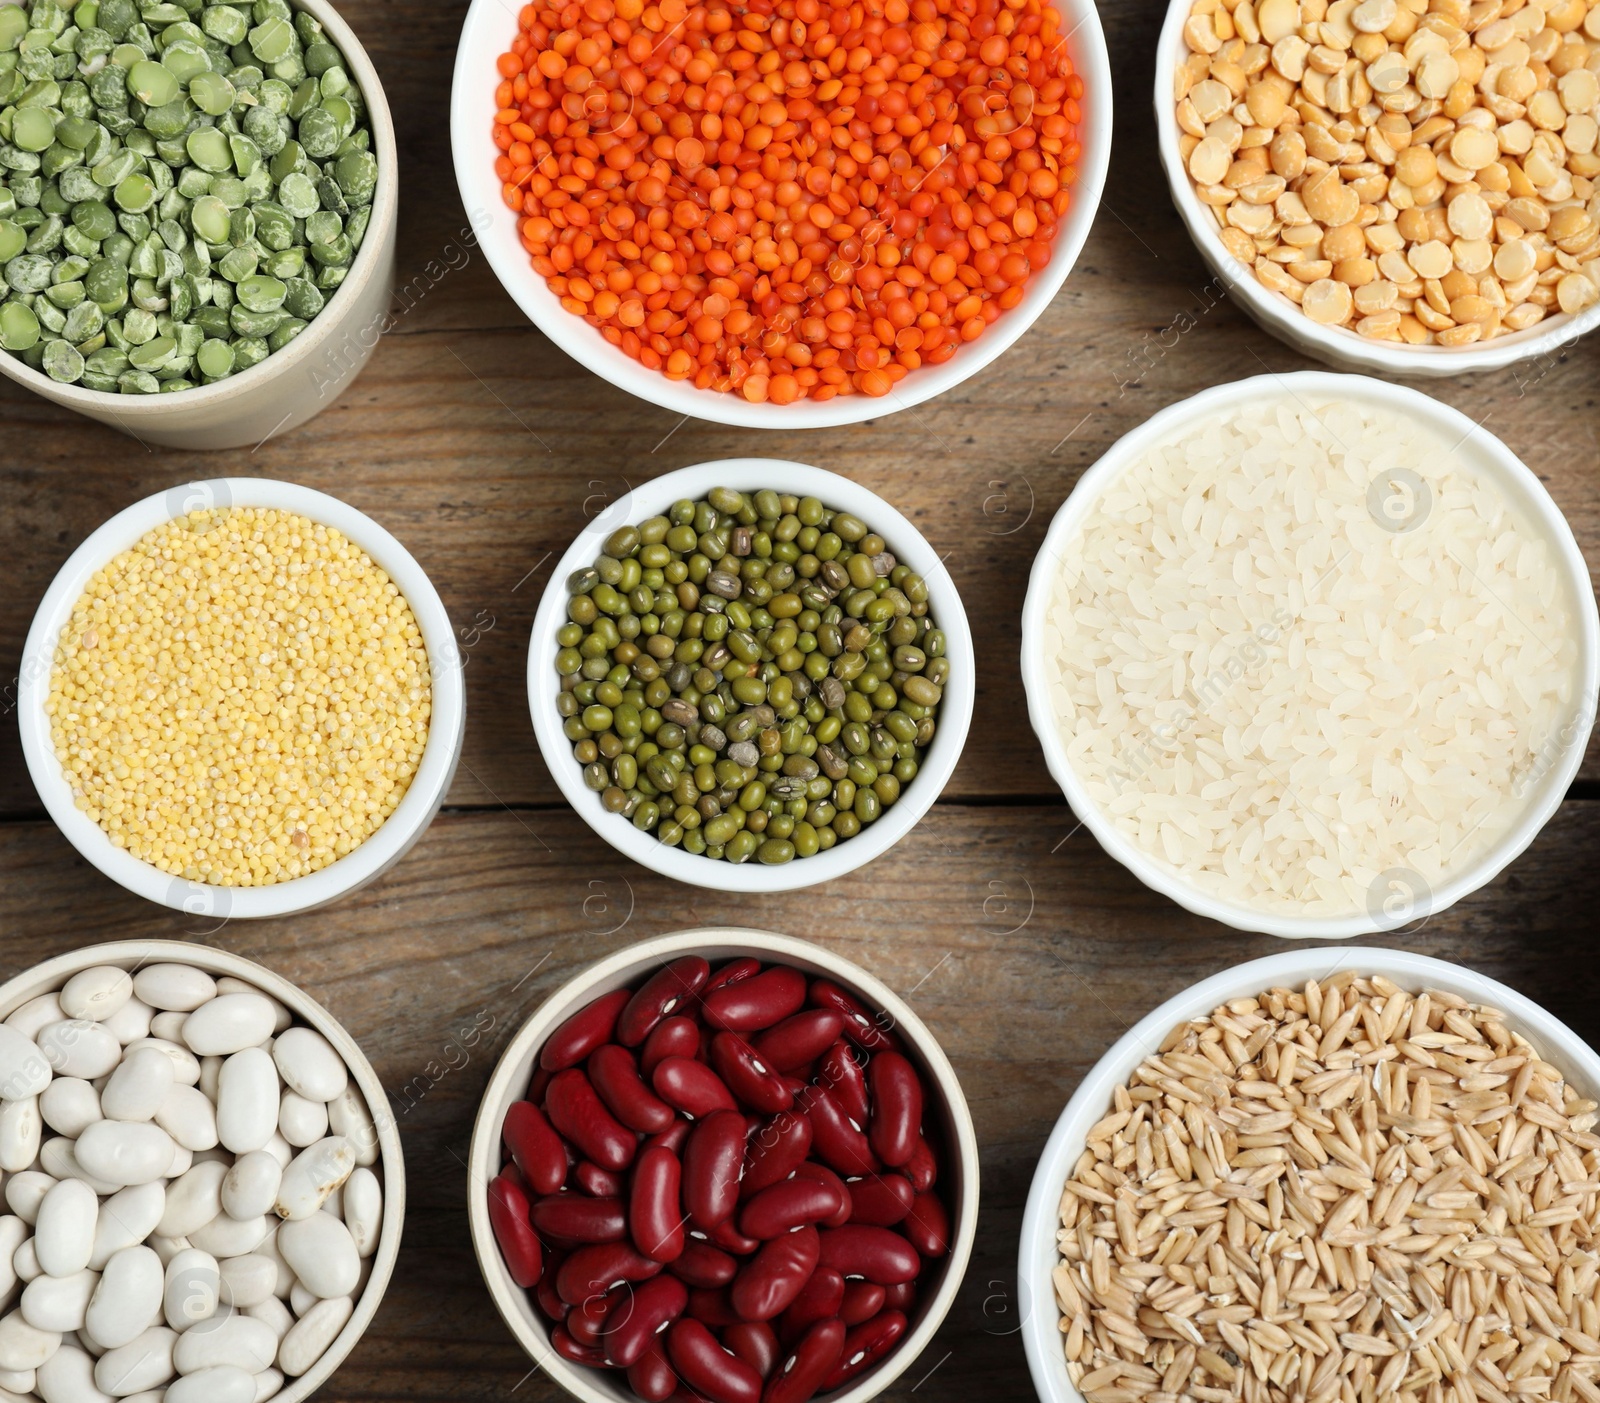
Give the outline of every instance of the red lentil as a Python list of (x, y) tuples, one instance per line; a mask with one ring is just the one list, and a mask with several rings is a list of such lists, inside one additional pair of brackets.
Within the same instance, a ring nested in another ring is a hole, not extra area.
[(1082, 86), (1048, 0), (606, 0), (537, 1), (521, 7), (518, 35), (499, 60), (494, 129), (498, 175), (532, 265), (570, 313), (581, 316), (629, 356), (673, 379), (777, 404), (854, 393), (883, 396), (913, 368), (943, 363), (1022, 299), (1027, 279), (1045, 267), (1077, 173)]

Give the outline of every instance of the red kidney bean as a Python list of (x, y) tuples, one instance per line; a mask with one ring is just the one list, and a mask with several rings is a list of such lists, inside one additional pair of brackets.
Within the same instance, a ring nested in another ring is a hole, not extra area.
[(569, 1305), (576, 1305), (592, 1297), (604, 1294), (621, 1282), (636, 1282), (648, 1279), (661, 1271), (661, 1264), (643, 1256), (625, 1241), (579, 1247), (563, 1263), (556, 1279), (557, 1292)]
[(540, 1052), (539, 1064), (541, 1068), (552, 1073), (577, 1066), (597, 1047), (611, 1040), (619, 1015), (632, 996), (628, 989), (619, 989), (596, 1000), (563, 1022), (547, 1039)]
[(552, 1080), (547, 1093), (546, 1112), (554, 1128), (603, 1169), (620, 1172), (632, 1162), (636, 1145), (635, 1135), (613, 1117), (600, 1100), (583, 1071), (571, 1068), (559, 1072)]
[[(775, 1238), (805, 1224), (815, 1224), (833, 1217), (840, 1211), (841, 1197), (840, 1190), (821, 1180), (794, 1178), (768, 1187), (744, 1202), (739, 1218), (740, 1231), (750, 1237), (762, 1240)], [(847, 1205), (849, 1200), (846, 1192), (842, 1201)]]
[(672, 1262), (684, 1252), (685, 1242), (680, 1200), (681, 1163), (674, 1151), (664, 1146), (649, 1146), (641, 1153), (634, 1168), (629, 1194), (627, 1226), (635, 1246), (646, 1256), (663, 1263)]
[(739, 1323), (740, 1318), (732, 1306), (727, 1287), (713, 1289), (697, 1288), (689, 1291), (689, 1304), (685, 1314), (715, 1329), (722, 1329), (729, 1325)]
[(715, 1403), (759, 1403), (762, 1381), (755, 1369), (723, 1348), (705, 1325), (694, 1319), (681, 1318), (672, 1325), (667, 1334), (668, 1353), (673, 1367), (686, 1385)]
[(647, 1149), (660, 1147), (669, 1149), (676, 1153), (681, 1153), (682, 1145), (694, 1123), (682, 1118), (677, 1118), (671, 1128), (659, 1134), (647, 1137), (640, 1149)]
[(918, 1193), (929, 1191), (937, 1180), (937, 1159), (925, 1138), (919, 1135), (910, 1158), (901, 1167)]
[(602, 1368), (608, 1367), (604, 1350), (597, 1346), (583, 1345), (576, 1341), (564, 1325), (557, 1325), (552, 1329), (551, 1342), (556, 1352), (570, 1362)]
[(872, 1226), (891, 1227), (906, 1218), (916, 1195), (910, 1181), (902, 1175), (888, 1173), (848, 1181), (847, 1187), (852, 1203), (850, 1222)]
[(851, 1204), (848, 1188), (844, 1180), (825, 1165), (809, 1160), (797, 1165), (793, 1177), (797, 1179), (808, 1179), (827, 1185), (839, 1204), (833, 1215), (818, 1222), (819, 1227), (841, 1227), (849, 1221)]
[(941, 1257), (949, 1250), (950, 1224), (947, 1210), (938, 1196), (931, 1192), (924, 1192), (915, 1196), (911, 1211), (901, 1227), (907, 1238), (923, 1257)]
[(872, 1149), (887, 1166), (905, 1165), (913, 1155), (920, 1132), (924, 1099), (921, 1081), (909, 1060), (897, 1052), (885, 1051), (873, 1057), (867, 1072), (870, 1085), (872, 1111), (868, 1132)]
[(561, 1266), (567, 1254), (558, 1250), (553, 1250), (545, 1253), (544, 1266), (535, 1289), (537, 1303), (546, 1316), (559, 1324), (572, 1309), (557, 1293), (555, 1283)]
[(612, 1292), (585, 1301), (571, 1308), (563, 1322), (574, 1340), (584, 1346), (603, 1345), (604, 1327), (620, 1298), (619, 1292)]
[(530, 1078), (530, 1082), (524, 1098), (535, 1104), (541, 1104), (550, 1079), (553, 1073), (545, 1068), (536, 1066)]
[(761, 1244), (760, 1240), (749, 1237), (739, 1232), (731, 1216), (708, 1231), (709, 1241), (718, 1247), (736, 1255), (746, 1256), (757, 1251)]
[(833, 982), (825, 979), (812, 980), (808, 993), (809, 1002), (816, 1007), (834, 1009), (843, 1016), (843, 1030), (846, 1037), (859, 1046), (873, 1052), (884, 1049), (902, 1050), (900, 1041), (896, 1035), (882, 1026), (879, 1020), (855, 997)]
[(652, 1075), (652, 1083), (657, 1094), (669, 1104), (696, 1120), (702, 1120), (718, 1110), (737, 1111), (738, 1102), (712, 1068), (697, 1060), (675, 1056), (666, 1058), (657, 1065)]
[(898, 1310), (885, 1310), (870, 1320), (851, 1329), (846, 1335), (838, 1361), (822, 1381), (821, 1390), (832, 1391), (871, 1367), (889, 1351), (906, 1331), (908, 1322), (906, 1316)]
[(571, 1177), (574, 1184), (585, 1195), (600, 1198), (620, 1198), (624, 1190), (624, 1181), (620, 1176), (602, 1168), (587, 1160), (582, 1160), (573, 1166)]
[(819, 1266), (781, 1317), (780, 1332), (785, 1339), (796, 1339), (817, 1322), (837, 1316), (843, 1302), (846, 1284), (842, 1275), (833, 1268)]
[(824, 1381), (836, 1367), (843, 1351), (848, 1330), (842, 1320), (826, 1319), (813, 1324), (786, 1357), (772, 1376), (764, 1392), (762, 1403), (805, 1403), (821, 1388)]
[(502, 1135), (517, 1165), (534, 1193), (544, 1195), (556, 1192), (565, 1181), (568, 1169), (566, 1153), (560, 1138), (540, 1109), (530, 1101), (518, 1101), (509, 1108), (502, 1130)]
[(702, 999), (705, 1022), (714, 1028), (742, 1033), (769, 1028), (795, 1013), (805, 1004), (807, 980), (798, 971), (784, 966), (774, 966), (753, 977), (723, 986)]
[(750, 978), (759, 973), (761, 968), (759, 961), (749, 957), (741, 957), (727, 962), (714, 971), (700, 992), (699, 998), (702, 1002), (706, 996), (718, 989)]
[(682, 1282), (668, 1274), (653, 1278), (632, 1289), (631, 1294), (614, 1309), (602, 1342), (609, 1362), (616, 1367), (627, 1367), (636, 1361), (655, 1342), (657, 1335), (685, 1311), (688, 1301), (688, 1291)]
[(809, 1153), (813, 1136), (811, 1122), (802, 1114), (787, 1111), (767, 1122), (750, 1137), (741, 1192), (746, 1196), (787, 1178)]
[(685, 1142), (682, 1164), (682, 1204), (691, 1221), (707, 1232), (729, 1219), (738, 1203), (741, 1173), (745, 1150), (745, 1123), (742, 1115), (732, 1110), (714, 1112), (696, 1125)]
[(817, 1065), (815, 1081), (830, 1090), (850, 1117), (859, 1125), (865, 1127), (868, 1122), (868, 1091), (866, 1077), (853, 1045), (841, 1038), (830, 1047)]
[(701, 956), (687, 955), (674, 960), (654, 973), (626, 1004), (616, 1022), (616, 1040), (628, 1047), (639, 1046), (662, 1020), (692, 1001), (709, 976), (710, 966)]
[(849, 1118), (839, 1101), (826, 1087), (815, 1085), (810, 1089), (805, 1112), (813, 1130), (813, 1150), (822, 1161), (842, 1175), (863, 1176), (877, 1172), (880, 1166), (872, 1152), (866, 1135)]
[(620, 1241), (627, 1236), (628, 1224), (622, 1201), (614, 1197), (590, 1197), (569, 1192), (536, 1199), (532, 1206), (531, 1217), (534, 1228), (541, 1236), (568, 1244), (581, 1244)]
[(921, 1269), (920, 1255), (903, 1236), (887, 1228), (851, 1224), (821, 1233), (821, 1263), (835, 1268), (847, 1277), (858, 1276), (885, 1286), (913, 1280)]
[(740, 1322), (723, 1328), (720, 1341), (726, 1349), (752, 1367), (764, 1380), (770, 1375), (778, 1360), (781, 1350), (777, 1335), (765, 1322)]
[(728, 1088), (743, 1105), (767, 1114), (776, 1114), (787, 1110), (793, 1105), (793, 1095), (782, 1077), (766, 1065), (751, 1046), (736, 1034), (719, 1031), (712, 1040), (710, 1050), (712, 1064)]
[(744, 1320), (768, 1320), (782, 1313), (800, 1293), (817, 1267), (820, 1242), (816, 1227), (806, 1226), (764, 1243), (752, 1259), (742, 1268), (729, 1289), (732, 1307)]
[(645, 1403), (665, 1403), (678, 1388), (678, 1380), (667, 1359), (665, 1352), (659, 1344), (652, 1343), (627, 1370), (627, 1380), (635, 1395)]
[(737, 1274), (738, 1264), (734, 1256), (699, 1238), (689, 1237), (685, 1242), (682, 1254), (668, 1264), (667, 1270), (693, 1288), (714, 1289), (729, 1284)]
[(541, 1272), (541, 1244), (530, 1221), (528, 1197), (515, 1182), (502, 1174), (489, 1184), (489, 1215), (493, 1231), (513, 1280), (519, 1287), (528, 1288), (538, 1282)]
[(884, 1307), (886, 1299), (886, 1288), (875, 1283), (864, 1281), (851, 1281), (846, 1283), (845, 1291), (840, 1305), (839, 1316), (849, 1326), (859, 1325), (877, 1315)]
[(916, 1282), (905, 1282), (889, 1286), (884, 1288), (883, 1304), (884, 1308), (908, 1311), (917, 1298)]
[(834, 1009), (808, 1009), (794, 1014), (760, 1034), (753, 1042), (758, 1055), (781, 1072), (792, 1073), (812, 1062), (830, 1047), (841, 1035), (844, 1016)]
[(689, 1017), (675, 1016), (664, 1020), (651, 1033), (642, 1047), (639, 1062), (640, 1071), (645, 1078), (651, 1077), (656, 1066), (668, 1056), (693, 1057), (699, 1054), (702, 1028)]
[(667, 1131), (676, 1121), (675, 1111), (653, 1093), (641, 1078), (633, 1053), (614, 1043), (609, 1043), (592, 1051), (586, 1065), (587, 1074), (597, 1094), (616, 1118), (632, 1130), (645, 1134), (657, 1134)]

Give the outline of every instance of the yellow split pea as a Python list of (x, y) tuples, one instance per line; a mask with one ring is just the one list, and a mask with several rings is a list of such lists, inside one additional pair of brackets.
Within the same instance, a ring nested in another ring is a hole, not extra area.
[(265, 886), (317, 871), (354, 850), (386, 821), (414, 779), (426, 745), (432, 701), (428, 660), (418, 623), (398, 587), (360, 548), (336, 530), (285, 511), (235, 507), (195, 512), (159, 526), (97, 573), (60, 633), (47, 705), (54, 747), (80, 808), (129, 853), (175, 876), (225, 886)]

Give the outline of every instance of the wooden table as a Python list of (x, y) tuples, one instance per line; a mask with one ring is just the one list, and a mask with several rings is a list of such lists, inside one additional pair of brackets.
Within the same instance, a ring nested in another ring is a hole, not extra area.
[[(255, 450), (204, 456), (152, 451), (0, 381), (0, 674), (14, 679), (30, 616), (55, 571), (86, 534), (116, 509), (176, 482), (228, 472), (280, 476), (340, 495), (396, 532), (432, 576), (463, 635), (470, 718), (464, 758), (446, 809), (404, 863), (361, 895), (306, 918), (207, 929), (129, 896), (84, 864), (46, 818), (20, 760), (10, 686), (0, 699), (0, 931), (4, 975), (85, 943), (132, 936), (189, 936), (256, 958), (308, 988), (363, 1042), (403, 1126), (412, 1202), (397, 1275), (374, 1325), (322, 1399), (418, 1400), (555, 1398), (494, 1313), (468, 1245), (464, 1159), (480, 1091), (500, 1049), (543, 996), (598, 956), (644, 937), (693, 924), (754, 924), (812, 939), (861, 962), (914, 1002), (962, 1075), (983, 1148), (983, 1207), (975, 1256), (949, 1322), (891, 1395), (922, 1400), (1030, 1396), (1018, 1330), (1017, 1229), (1035, 1158), (1076, 1081), (1131, 1021), (1199, 977), (1281, 946), (1204, 923), (1146, 890), (1075, 827), (1025, 722), (1016, 657), (1026, 575), (1048, 520), (1086, 466), (1151, 413), (1208, 385), (1306, 364), (1224, 301), (1205, 311), (1210, 277), (1175, 216), (1156, 162), (1148, 70), (1163, 7), (1149, 0), (1104, 6), (1121, 109), (1106, 201), (1086, 250), (1055, 305), (1006, 357), (940, 400), (857, 427), (765, 435), (682, 420), (607, 386), (533, 331), (469, 244), (448, 157), (446, 101), (463, 0), (349, 0), (343, 7), (386, 82), (404, 155), (400, 275), (412, 302), (350, 390), (318, 419)], [(905, 510), (947, 558), (967, 605), (986, 675), (966, 753), (940, 802), (911, 836), (870, 868), (805, 895), (719, 899), (631, 866), (570, 812), (538, 758), (522, 685), (527, 632), (552, 564), (586, 518), (631, 483), (692, 462), (754, 452), (811, 462), (855, 477)], [(1490, 888), (1393, 943), (1462, 961), (1513, 984), (1589, 1035), (1600, 1031), (1586, 925), (1599, 898), (1600, 767), (1592, 750), (1571, 796), (1530, 851)], [(1496, 431), (1547, 483), (1585, 548), (1600, 555), (1600, 336), (1553, 362), (1425, 387)], [(493, 1028), (462, 1063), (455, 1032), (477, 1021)]]

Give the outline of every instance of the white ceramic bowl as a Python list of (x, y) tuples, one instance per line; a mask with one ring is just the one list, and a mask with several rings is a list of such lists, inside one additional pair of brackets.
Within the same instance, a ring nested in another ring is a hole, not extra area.
[(340, 1023), (305, 992), (275, 972), (228, 951), (182, 941), (136, 940), (94, 945), (48, 960), (8, 980), (0, 989), (0, 1020), (39, 995), (58, 991), (76, 973), (95, 966), (113, 966), (132, 971), (150, 964), (173, 962), (195, 966), (215, 976), (231, 976), (248, 982), (287, 1006), (299, 1021), (323, 1034), (342, 1057), (374, 1120), (382, 1173), (384, 1202), (380, 1235), (369, 1276), (350, 1319), (312, 1369), (298, 1378), (289, 1380), (275, 1397), (279, 1403), (303, 1403), (329, 1379), (372, 1323), (396, 1265), (405, 1214), (405, 1172), (401, 1142), (381, 1082), (358, 1045)]
[(637, 1403), (622, 1374), (572, 1364), (553, 1351), (549, 1325), (528, 1291), (515, 1284), (501, 1256), (488, 1216), (487, 1186), (504, 1164), (501, 1130), (509, 1106), (524, 1097), (540, 1050), (549, 1034), (579, 1008), (616, 989), (637, 984), (674, 957), (694, 952), (714, 964), (746, 955), (830, 979), (853, 994), (901, 1036), (926, 1088), (926, 1124), (943, 1139), (939, 1182), (950, 1208), (951, 1244), (936, 1286), (922, 1292), (910, 1329), (885, 1360), (827, 1399), (829, 1403), (863, 1403), (885, 1391), (927, 1347), (955, 1300), (975, 1240), (979, 1199), (979, 1160), (975, 1129), (957, 1076), (933, 1035), (904, 1001), (862, 968), (810, 942), (764, 931), (740, 928), (702, 928), (682, 931), (635, 944), (595, 964), (551, 995), (520, 1029), (505, 1050), (485, 1089), (469, 1152), (468, 1204), (471, 1233), (479, 1264), (497, 1309), (529, 1356), (567, 1392), (585, 1403)]
[(581, 318), (566, 311), (531, 265), (517, 233), (518, 217), (505, 205), (493, 165), (497, 154), (491, 140), (496, 62), (518, 32), (515, 11), (498, 0), (472, 0), (458, 46), (451, 99), (451, 138), (456, 177), (465, 208), (495, 275), (531, 321), (566, 353), (619, 388), (673, 412), (713, 422), (754, 428), (805, 429), (861, 422), (915, 406), (968, 379), (1007, 350), (1045, 310), (1064, 283), (1082, 249), (1098, 207), (1109, 164), (1112, 128), (1112, 80), (1104, 37), (1094, 0), (1053, 0), (1065, 24), (1075, 69), (1085, 82), (1080, 131), (1082, 150), (1073, 202), (1059, 228), (1048, 268), (1029, 282), (1023, 301), (943, 365), (913, 370), (883, 399), (854, 393), (818, 403), (803, 399), (787, 406), (748, 402), (736, 394), (702, 390), (640, 365)]
[[(668, 877), (720, 891), (788, 891), (820, 883), (851, 872), (886, 851), (912, 828), (936, 800), (953, 771), (968, 733), (974, 696), (976, 659), (965, 612), (947, 568), (916, 527), (882, 498), (846, 478), (816, 468), (782, 460), (743, 458), (710, 462), (681, 469), (633, 488), (590, 521), (556, 566), (538, 609), (531, 637), (527, 678), (530, 710), (543, 759), (569, 802), (600, 836), (625, 855)], [(556, 631), (566, 622), (567, 580), (576, 570), (593, 565), (608, 534), (663, 512), (677, 499), (700, 499), (718, 485), (753, 492), (765, 487), (819, 498), (829, 509), (851, 511), (885, 539), (889, 551), (924, 577), (930, 590), (930, 615), (944, 634), (951, 672), (939, 709), (935, 736), (916, 777), (904, 788), (898, 801), (856, 836), (814, 856), (774, 866), (713, 860), (662, 844), (653, 834), (636, 830), (628, 820), (603, 810), (599, 794), (586, 788), (555, 705), (560, 683), (554, 669)]]
[[(1261, 376), (1213, 388), (1168, 407), (1120, 439), (1080, 480), (1052, 521), (1033, 566), (1023, 614), (1021, 659), (1030, 717), (1050, 769), (1074, 811), (1107, 851), (1147, 885), (1193, 912), (1241, 929), (1292, 938), (1342, 939), (1395, 927), (1444, 909), (1490, 881), (1524, 851), (1558, 807), (1583, 760), (1600, 688), (1600, 623), (1588, 568), (1564, 517), (1535, 474), (1499, 440), (1459, 412), (1415, 390), (1369, 378), (1320, 372)], [(1437, 890), (1401, 893), (1394, 918), (1379, 920), (1366, 912), (1337, 919), (1292, 916), (1222, 900), (1199, 889), (1112, 824), (1090, 797), (1068, 760), (1055, 718), (1048, 663), (1041, 644), (1059, 557), (1103, 491), (1151, 447), (1177, 438), (1212, 417), (1285, 392), (1306, 406), (1336, 398), (1387, 410), (1432, 429), (1454, 444), (1459, 462), (1496, 484), (1529, 525), (1549, 542), (1557, 569), (1564, 576), (1577, 638), (1577, 686), (1570, 725), (1563, 729), (1563, 748), (1528, 787), (1524, 811), (1508, 831), (1479, 860), (1462, 868)]]
[(291, 0), (316, 18), (344, 57), (348, 73), (366, 102), (379, 174), (369, 225), (347, 277), (299, 337), (255, 366), (216, 383), (173, 394), (145, 396), (103, 392), (56, 382), (8, 352), (0, 352), (0, 372), (49, 400), (151, 444), (202, 450), (255, 446), (310, 419), (333, 402), (366, 363), (388, 319), (393, 290), (398, 208), (398, 159), (392, 119), (378, 75), (352, 29), (328, 0)]
[(1255, 995), (1274, 987), (1296, 987), (1343, 970), (1386, 977), (1411, 993), (1432, 988), (1505, 1011), (1509, 1028), (1525, 1037), (1571, 1083), (1589, 1096), (1600, 1090), (1600, 1056), (1561, 1021), (1517, 991), (1462, 966), (1405, 951), (1357, 946), (1337, 948), (1305, 947), (1235, 966), (1188, 988), (1142, 1019), (1116, 1042), (1079, 1085), (1057, 1121), (1041, 1155), (1027, 1199), (1019, 1246), (1018, 1275), (1023, 1341), (1038, 1398), (1045, 1403), (1084, 1403), (1068, 1377), (1051, 1274), (1059, 1259), (1056, 1247), (1059, 1203), (1065, 1183), (1085, 1146), (1088, 1129), (1110, 1108), (1114, 1089), (1125, 1084), (1139, 1064), (1158, 1049), (1166, 1034), (1185, 1021), (1208, 1014), (1230, 999)]
[[(397, 861), (425, 831), (442, 803), (461, 753), (465, 722), (465, 692), (460, 652), (445, 608), (420, 565), (389, 532), (361, 512), (331, 496), (287, 482), (250, 478), (223, 478), (178, 485), (127, 507), (94, 531), (67, 559), (41, 601), (26, 641), (18, 684), (18, 714), (23, 753), (36, 788), (55, 823), (84, 858), (130, 891), (171, 908), (215, 920), (280, 916), (310, 910), (361, 888)], [(413, 784), (386, 822), (353, 852), (314, 873), (267, 887), (222, 887), (173, 876), (115, 846), (99, 825), (77, 808), (54, 751), (45, 709), (57, 639), (94, 572), (163, 522), (196, 509), (231, 506), (283, 509), (337, 529), (357, 544), (396, 582), (418, 621), (430, 659), (432, 706), (429, 737)]]
[(1351, 330), (1315, 324), (1286, 296), (1265, 287), (1250, 269), (1234, 258), (1220, 241), (1217, 219), (1198, 197), (1180, 155), (1173, 85), (1175, 71), (1188, 53), (1181, 31), (1192, 9), (1193, 0), (1168, 0), (1167, 16), (1156, 49), (1154, 100), (1159, 152), (1176, 208), (1206, 263), (1227, 288), (1230, 296), (1258, 325), (1303, 354), (1341, 369), (1418, 378), (1439, 378), (1503, 368), (1521, 360), (1555, 356), (1600, 324), (1600, 302), (1576, 316), (1551, 315), (1531, 328), (1464, 347), (1414, 346), (1366, 338)]

